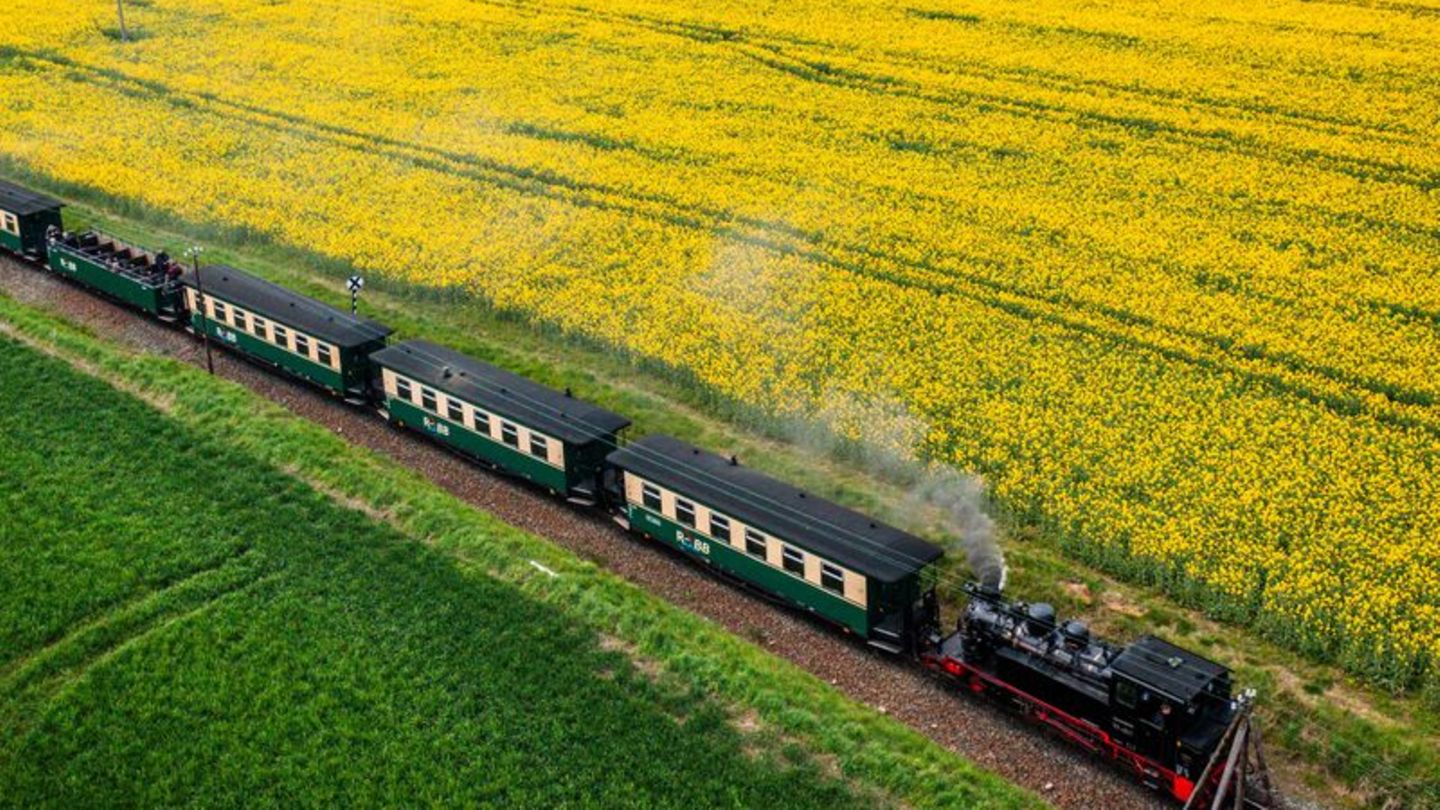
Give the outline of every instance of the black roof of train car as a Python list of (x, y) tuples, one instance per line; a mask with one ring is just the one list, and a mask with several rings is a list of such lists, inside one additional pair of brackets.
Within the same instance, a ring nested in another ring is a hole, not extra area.
[(912, 574), (943, 556), (942, 550), (929, 542), (843, 506), (668, 436), (648, 436), (608, 455), (609, 463), (672, 489), (784, 541), (789, 541), (880, 582), (893, 582)]
[(16, 215), (21, 216), (47, 210), (57, 209), (63, 206), (62, 202), (53, 198), (5, 181), (0, 180), (0, 210), (4, 210)]
[[(232, 302), (261, 316), (281, 323), (341, 347), (351, 347), (383, 338), (392, 333), (393, 329), (374, 321), (358, 317), (245, 272), (226, 265), (210, 265), (202, 268), (201, 283), (206, 293)], [(193, 270), (186, 270), (179, 281), (190, 287), (196, 286)]]
[(1146, 635), (1127, 646), (1111, 663), (1112, 670), (1186, 703), (1193, 702), (1215, 679), (1228, 676), (1229, 669), (1152, 635)]
[(441, 345), (417, 339), (397, 343), (371, 355), (372, 361), (446, 393), (574, 445), (580, 445), (607, 438), (630, 425), (630, 419)]

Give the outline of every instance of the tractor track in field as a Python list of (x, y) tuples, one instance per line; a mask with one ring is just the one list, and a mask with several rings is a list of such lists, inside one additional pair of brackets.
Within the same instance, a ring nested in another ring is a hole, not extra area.
[[(331, 397), (268, 372), (218, 348), (214, 349), (215, 373), (245, 386), (293, 412), (412, 469), (459, 498), (515, 526), (553, 541), (672, 603), (699, 614), (799, 666), (851, 696), (904, 723), (947, 748), (1065, 808), (1162, 808), (1169, 803), (1104, 764), (985, 704), (959, 693), (914, 666), (876, 653), (803, 616), (715, 578), (673, 552), (630, 536), (598, 511), (581, 511), (520, 483), (468, 463), (436, 445), (393, 429), (367, 411), (350, 407)], [(205, 360), (201, 344), (188, 335), (96, 297), (70, 283), (10, 259), (0, 257), (0, 290), (21, 302), (43, 308), (139, 351), (173, 357), (203, 367)]]

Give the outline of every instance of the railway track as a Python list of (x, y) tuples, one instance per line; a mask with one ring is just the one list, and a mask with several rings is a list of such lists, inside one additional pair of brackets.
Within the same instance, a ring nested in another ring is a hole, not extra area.
[[(884, 657), (804, 617), (714, 577), (678, 555), (627, 534), (602, 515), (579, 512), (519, 482), (478, 468), (436, 446), (395, 430), (369, 414), (290, 380), (279, 378), (223, 351), (215, 352), (215, 372), (342, 436), (415, 470), (455, 496), (518, 527), (551, 540), (679, 606), (710, 619), (808, 671), (851, 696), (912, 727), (939, 744), (998, 773), (1063, 808), (1162, 808), (1170, 804), (1099, 761), (1055, 742), (1039, 730), (944, 685), (906, 661)], [(94, 296), (58, 278), (6, 257), (0, 257), (0, 291), (22, 302), (53, 312), (133, 349), (174, 358), (204, 367), (201, 345), (183, 333)]]

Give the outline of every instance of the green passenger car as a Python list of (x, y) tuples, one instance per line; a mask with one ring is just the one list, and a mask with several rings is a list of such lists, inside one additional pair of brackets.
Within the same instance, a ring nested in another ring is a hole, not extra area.
[(98, 291), (116, 300), (166, 320), (172, 320), (180, 317), (181, 299), (179, 277), (182, 269), (163, 253), (154, 253), (122, 242), (95, 231), (78, 234), (53, 232), (47, 243), (48, 258), (47, 262), (52, 271)]
[(866, 639), (870, 644), (894, 653), (912, 650), (918, 638), (938, 628), (938, 608), (934, 593), (935, 563), (942, 555), (941, 549), (919, 538), (827, 500), (671, 437), (652, 435), (608, 455), (607, 493), (622, 505), (630, 528), (697, 558), (727, 574), (818, 615)]
[(38, 260), (45, 256), (47, 234), (52, 227), (58, 229), (62, 227), (61, 213), (62, 203), (52, 198), (0, 180), (0, 248)]
[(370, 355), (384, 347), (391, 329), (368, 319), (360, 318), (227, 265), (209, 265), (198, 274), (188, 270), (180, 279), (192, 328), (231, 349), (317, 385), (357, 403), (369, 401)]
[(568, 497), (595, 500), (606, 454), (617, 445), (619, 433), (631, 423), (624, 417), (443, 346), (419, 339), (393, 345), (372, 355), (386, 412), (392, 423), (424, 433), (467, 456)]

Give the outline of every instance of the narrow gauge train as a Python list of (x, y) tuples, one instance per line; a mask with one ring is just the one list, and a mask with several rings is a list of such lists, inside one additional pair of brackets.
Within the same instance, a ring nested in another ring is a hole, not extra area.
[(734, 580), (817, 617), (888, 653), (906, 656), (966, 689), (991, 697), (1183, 801), (1210, 784), (1197, 784), (1236, 711), (1228, 669), (1150, 635), (1120, 648), (1092, 638), (1083, 622), (1060, 622), (1050, 605), (1006, 601), (994, 583), (967, 586), (968, 602), (952, 634), (943, 631), (936, 589), (940, 548), (898, 529), (669, 436), (651, 436), (624, 444), (625, 417), (422, 339), (387, 345), (391, 330), (238, 270), (218, 265), (187, 272), (166, 257), (92, 232), (73, 234), (61, 230), (61, 202), (0, 181), (0, 246), (102, 295), (216, 341), (237, 354), (378, 412), (396, 427), (412, 430), (478, 462), (526, 480), (584, 506), (605, 509), (628, 530), (664, 544)]

